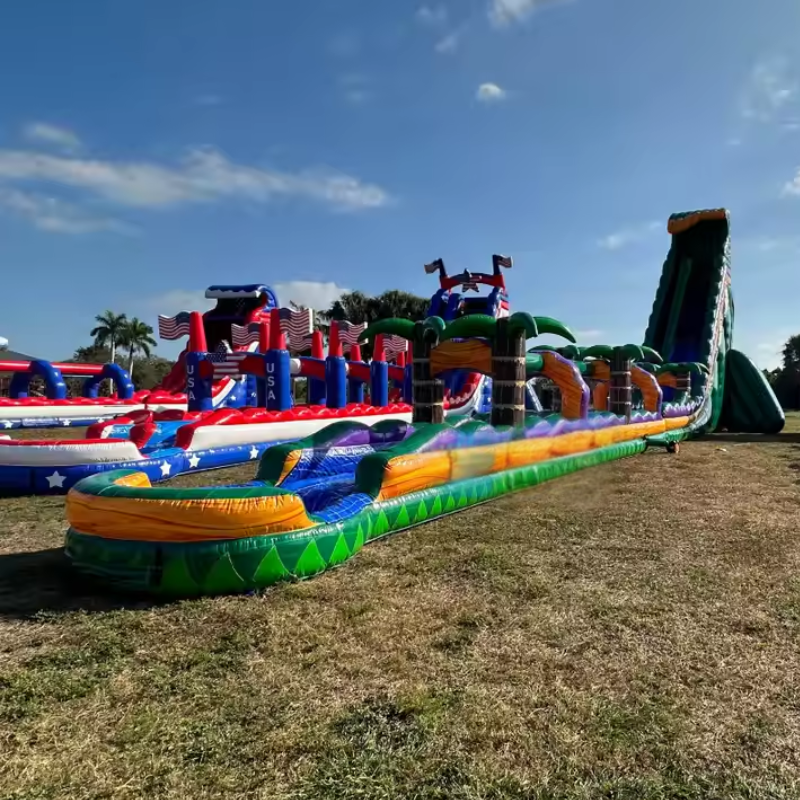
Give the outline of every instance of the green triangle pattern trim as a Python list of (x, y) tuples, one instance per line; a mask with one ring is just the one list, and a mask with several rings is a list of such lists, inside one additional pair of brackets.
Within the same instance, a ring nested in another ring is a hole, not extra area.
[(389, 520), (384, 510), (380, 509), (374, 522), (372, 533), (377, 536), (387, 533), (390, 529), (390, 525)]
[(202, 588), (204, 588), (207, 577), (214, 567), (220, 556), (219, 552), (215, 551), (205, 551), (196, 552), (187, 547), (186, 563), (190, 574), (195, 583)]
[(272, 584), (290, 577), (290, 573), (286, 569), (282, 561), (277, 547), (273, 545), (262, 559), (258, 567), (253, 576), (253, 584), (256, 586), (264, 586)]
[(201, 587), (204, 592), (209, 593), (224, 593), (242, 591), (248, 587), (245, 582), (235, 569), (231, 560), (230, 555), (226, 554), (217, 560), (207, 575)]
[(409, 515), (405, 505), (401, 506), (398, 514), (392, 526), (393, 530), (401, 529), (411, 524)]
[(262, 561), (264, 557), (264, 548), (255, 549), (251, 548), (244, 550), (230, 550), (230, 556), (234, 567), (236, 571), (248, 584), (252, 583)]
[(347, 528), (343, 533), (344, 539), (345, 537), (345, 542), (351, 554), (356, 551), (356, 544), (357, 534), (356, 530), (352, 528)]
[(315, 539), (312, 539), (307, 545), (296, 565), (295, 570), (295, 574), (299, 577), (306, 577), (322, 571), (326, 568), (327, 564), (321, 555)]
[(197, 594), (200, 590), (200, 586), (193, 578), (188, 567), (185, 559), (181, 555), (176, 557), (168, 557), (163, 566), (161, 581), (161, 588), (165, 591), (171, 594), (183, 594), (190, 595)]
[(442, 514), (442, 502), (441, 498), (438, 494), (435, 498), (431, 508), (431, 516), (436, 516)]
[(414, 521), (417, 523), (427, 520), (429, 515), (428, 510), (426, 506), (424, 501), (420, 501), (417, 507)]
[(338, 532), (334, 531), (327, 534), (317, 536), (314, 540), (315, 541), (322, 559), (325, 564), (329, 563), (333, 552), (341, 536)]
[(334, 566), (344, 562), (351, 557), (351, 552), (343, 535), (340, 535), (337, 540), (336, 545), (328, 560), (329, 566)]
[(291, 575), (297, 575), (299, 562), (305, 551), (308, 543), (308, 538), (303, 538), (277, 537), (275, 541), (281, 561), (287, 572)]
[(456, 502), (452, 492), (448, 492), (448, 494), (444, 509), (444, 513), (449, 513), (453, 512), (456, 508)]

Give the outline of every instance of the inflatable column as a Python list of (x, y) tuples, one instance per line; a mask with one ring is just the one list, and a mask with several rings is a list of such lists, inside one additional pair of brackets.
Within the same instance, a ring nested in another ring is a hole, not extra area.
[(264, 404), (268, 410), (283, 411), (290, 409), (292, 405), (291, 384), (291, 361), (280, 326), (280, 310), (274, 308), (271, 312), (270, 333), (270, 348), (264, 355), (265, 364), (264, 399)]
[[(307, 379), (308, 385), (308, 403), (311, 405), (326, 405), (326, 381), (322, 379), (310, 377)], [(311, 357), (317, 359), (321, 362), (324, 358), (324, 352), (322, 331), (315, 331), (312, 335)]]
[(402, 391), (403, 402), (413, 405), (413, 342), (408, 342), (407, 360), (404, 369), (404, 377)]
[[(362, 381), (348, 377), (347, 381), (348, 387), (348, 403), (364, 404), (364, 385)], [(350, 357), (350, 362), (362, 362), (361, 350), (360, 345), (356, 344), (351, 346)]]
[(329, 354), (325, 362), (326, 405), (330, 408), (344, 408), (347, 403), (347, 369), (346, 362), (342, 354), (342, 349), (339, 337), (338, 322), (333, 321), (330, 328), (329, 341)]
[(373, 354), (373, 359), (370, 365), (370, 391), (371, 405), (381, 407), (388, 405), (388, 364), (385, 359), (385, 353), (383, 345), (383, 334), (378, 334), (375, 338)]
[(191, 312), (189, 326), (189, 350), (186, 355), (185, 364), (187, 388), (188, 411), (210, 411), (213, 407), (212, 386), (213, 376), (210, 372), (201, 376), (200, 363), (206, 360), (207, 352), (207, 346), (202, 314), (198, 312)]
[(212, 386), (212, 376), (210, 372), (205, 376), (201, 376), (200, 365), (206, 358), (206, 354), (201, 352), (188, 352), (185, 359), (188, 411), (209, 411), (213, 409)]

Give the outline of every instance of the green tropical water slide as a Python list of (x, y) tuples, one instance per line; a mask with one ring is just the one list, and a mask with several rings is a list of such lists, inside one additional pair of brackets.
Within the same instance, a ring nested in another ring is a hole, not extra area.
[[(731, 264), (730, 221), (728, 211), (720, 209), (676, 214), (670, 217), (668, 229), (672, 236), (672, 244), (665, 263), (645, 336), (645, 344), (655, 349), (669, 362), (701, 362), (708, 366), (710, 375), (694, 377), (706, 381), (706, 406), (697, 426), (698, 432), (726, 429), (732, 432), (777, 434), (783, 427), (785, 418), (779, 403), (763, 374), (744, 353), (733, 348), (734, 305), (731, 290), (730, 268)], [(670, 389), (665, 389), (665, 400), (669, 398)]]

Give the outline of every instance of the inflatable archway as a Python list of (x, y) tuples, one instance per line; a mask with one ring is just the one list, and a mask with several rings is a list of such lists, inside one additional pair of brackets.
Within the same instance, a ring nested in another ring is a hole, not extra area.
[(134, 386), (128, 372), (116, 363), (108, 363), (103, 365), (102, 372), (97, 375), (91, 377), (84, 382), (82, 392), (83, 397), (97, 398), (100, 383), (106, 379), (111, 380), (118, 398), (121, 399), (128, 399), (132, 397), (134, 393)]

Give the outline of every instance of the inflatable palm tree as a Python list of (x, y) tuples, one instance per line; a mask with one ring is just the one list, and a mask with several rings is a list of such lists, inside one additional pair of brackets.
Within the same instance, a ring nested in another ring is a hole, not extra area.
[(430, 364), (430, 352), (438, 343), (447, 323), (442, 318), (434, 316), (418, 322), (397, 318), (391, 318), (377, 321), (368, 327), (360, 336), (360, 340), (366, 340), (380, 334), (398, 336), (412, 342), (414, 355), (412, 364), (413, 392), (413, 401), (412, 422), (442, 423), (444, 419), (444, 382), (432, 375)]
[(492, 345), (492, 402), (491, 425), (523, 425), (525, 413), (526, 353), (525, 344), (527, 339), (545, 333), (555, 334), (574, 342), (574, 336), (566, 325), (549, 317), (535, 317), (523, 312), (518, 312), (508, 317), (495, 318), (487, 315), (469, 315), (456, 319), (448, 325), (441, 340), (460, 338), (486, 338)]
[(474, 314), (460, 317), (448, 324), (439, 317), (431, 317), (418, 323), (396, 318), (381, 320), (369, 326), (361, 335), (362, 341), (381, 333), (399, 336), (412, 342), (414, 347), (413, 370), (413, 422), (443, 422), (444, 382), (432, 375), (430, 363), (431, 350), (441, 341), (466, 338), (482, 338), (488, 340), (492, 348), (492, 411), (491, 424), (496, 425), (521, 425), (524, 421), (525, 405), (526, 361), (525, 342), (527, 338), (544, 333), (559, 335), (574, 342), (574, 335), (563, 323), (548, 317), (533, 317), (529, 314), (519, 312), (510, 317), (496, 319), (488, 315)]

